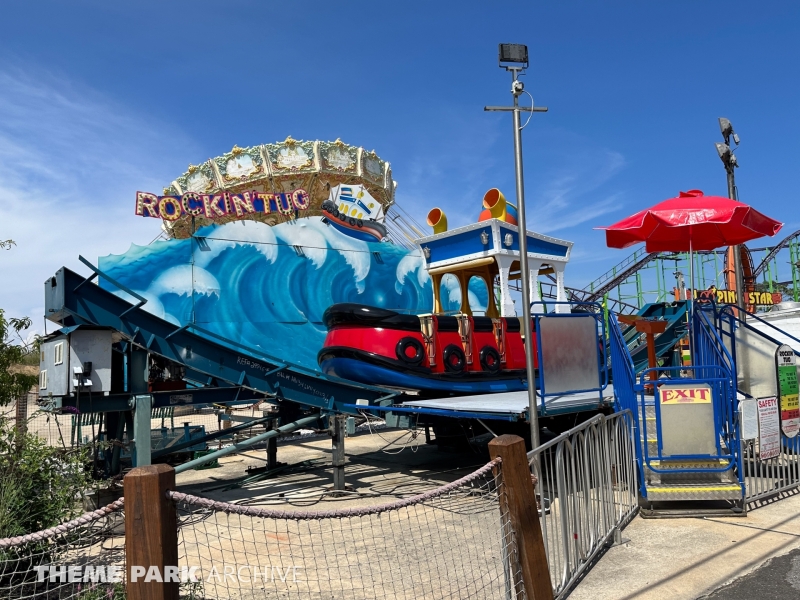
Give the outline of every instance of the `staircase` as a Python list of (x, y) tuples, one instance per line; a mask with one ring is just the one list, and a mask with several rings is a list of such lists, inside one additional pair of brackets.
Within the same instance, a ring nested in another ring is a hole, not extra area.
[[(676, 516), (720, 514), (731, 515), (743, 514), (744, 498), (740, 460), (740, 446), (733, 407), (736, 383), (731, 370), (732, 362), (709, 318), (698, 310), (695, 314), (692, 330), (695, 337), (694, 363), (688, 369), (682, 366), (662, 367), (637, 374), (623, 334), (615, 317), (609, 319), (609, 330), (614, 388), (617, 401), (621, 409), (629, 408), (635, 415), (634, 422), (638, 437), (636, 461), (638, 465), (640, 504), (643, 516)], [(651, 372), (657, 373), (657, 381), (650, 383)]]
[[(697, 458), (674, 458), (662, 457), (662, 459), (650, 459), (643, 464), (644, 486), (646, 494), (646, 499), (651, 509), (654, 503), (696, 501), (700, 502), (713, 501), (723, 501), (738, 502), (742, 497), (742, 488), (734, 469), (730, 467), (731, 463), (730, 459), (717, 457)], [(655, 402), (652, 396), (644, 401), (645, 429), (646, 435), (640, 439), (642, 456), (658, 456), (658, 432)], [(646, 453), (644, 446), (647, 443)]]

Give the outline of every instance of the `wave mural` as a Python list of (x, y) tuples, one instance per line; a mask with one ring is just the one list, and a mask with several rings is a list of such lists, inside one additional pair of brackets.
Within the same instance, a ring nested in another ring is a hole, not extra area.
[[(104, 256), (99, 259), (100, 270), (147, 299), (144, 309), (177, 325), (192, 323), (236, 343), (255, 348), (282, 360), (317, 369), (316, 357), (327, 333), (321, 321), (324, 310), (333, 303), (354, 302), (415, 314), (430, 312), (432, 307), (432, 283), (423, 265), (421, 254), (392, 244), (356, 240), (328, 225), (319, 217), (308, 217), (272, 226), (253, 221), (244, 221), (203, 227), (191, 238), (155, 242), (148, 246), (133, 245), (125, 254)], [(475, 311), (489, 303), (486, 288), (480, 284), (469, 289)], [(129, 300), (133, 299), (101, 278), (101, 286)], [(445, 309), (456, 309), (458, 293), (452, 293), (453, 305)]]

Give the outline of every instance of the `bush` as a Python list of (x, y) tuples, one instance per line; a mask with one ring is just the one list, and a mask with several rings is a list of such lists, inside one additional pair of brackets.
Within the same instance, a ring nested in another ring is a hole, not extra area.
[(0, 487), (0, 538), (25, 534), (52, 527), (79, 514), (82, 510), (80, 499), (83, 493), (90, 485), (90, 478), (85, 469), (88, 458), (88, 448), (68, 449), (49, 446), (42, 438), (30, 433), (21, 434), (10, 419), (0, 418), (0, 479), (3, 483)]

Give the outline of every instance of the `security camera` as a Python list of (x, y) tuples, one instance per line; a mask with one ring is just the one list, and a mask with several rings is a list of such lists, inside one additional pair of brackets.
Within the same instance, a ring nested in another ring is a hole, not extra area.
[(513, 94), (517, 95), (523, 92), (524, 88), (524, 85), (522, 81), (517, 80), (513, 82), (512, 86), (512, 90), (511, 90)]

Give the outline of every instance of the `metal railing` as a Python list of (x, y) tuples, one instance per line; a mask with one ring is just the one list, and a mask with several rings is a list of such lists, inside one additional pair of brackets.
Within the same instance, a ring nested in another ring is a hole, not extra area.
[[(781, 430), (780, 437), (780, 453), (773, 458), (765, 459), (761, 457), (758, 439), (741, 440), (741, 470), (745, 485), (745, 505), (757, 504), (761, 501), (800, 488), (800, 436), (789, 437)], [(726, 340), (734, 359), (744, 361), (744, 369), (749, 366), (745, 348), (737, 348), (737, 339), (736, 330), (743, 327), (748, 336), (759, 338), (762, 342), (774, 345), (775, 349), (782, 345), (780, 338), (788, 338), (793, 344), (800, 344), (800, 340), (769, 322), (752, 313), (746, 313), (746, 320), (741, 318), (734, 307), (724, 306), (715, 312), (718, 329)], [(768, 333), (753, 326), (747, 320), (755, 321), (767, 327)], [(740, 423), (742, 415), (739, 409), (738, 416)], [(795, 354), (800, 356), (800, 352), (795, 349)]]
[(591, 292), (600, 287), (631, 265), (639, 261), (646, 253), (645, 248), (639, 248), (616, 265), (587, 285), (585, 289), (589, 290)]
[(776, 457), (764, 460), (760, 457), (757, 440), (743, 440), (741, 453), (744, 467), (745, 494), (745, 504), (753, 504), (765, 499), (774, 497), (782, 493), (794, 490), (800, 487), (800, 436), (788, 438), (781, 432), (781, 441), (780, 454)]
[(528, 456), (532, 471), (538, 478), (537, 492), (542, 530), (555, 598), (565, 598), (572, 586), (600, 552), (612, 542), (621, 528), (625, 526), (638, 510), (633, 424), (633, 415), (629, 409), (609, 416), (598, 415), (531, 451)]

